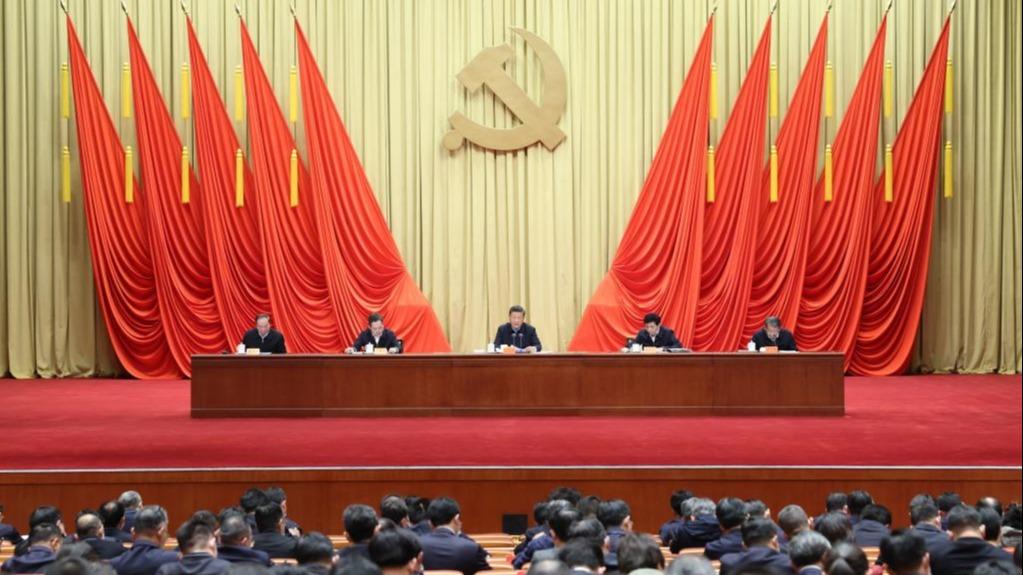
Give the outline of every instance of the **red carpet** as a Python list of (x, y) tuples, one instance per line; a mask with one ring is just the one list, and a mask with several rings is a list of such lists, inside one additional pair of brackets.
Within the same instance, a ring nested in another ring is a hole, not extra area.
[(847, 416), (838, 418), (701, 417), (687, 418), (653, 417), (424, 418), (192, 420), (189, 416), (189, 385), (187, 381), (85, 380), (1, 380), (0, 389), (5, 438), (0, 445), (0, 469), (287, 467), (428, 466), (622, 466), (651, 465), (696, 466), (1020, 466), (1023, 459), (1020, 376), (951, 376), (846, 379)]

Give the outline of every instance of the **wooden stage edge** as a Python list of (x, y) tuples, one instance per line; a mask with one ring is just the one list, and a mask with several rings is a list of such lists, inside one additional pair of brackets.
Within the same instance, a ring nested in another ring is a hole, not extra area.
[(352, 503), (366, 503), (376, 507), (385, 494), (455, 497), (460, 503), (466, 531), (475, 533), (501, 531), (503, 514), (530, 514), (533, 505), (555, 487), (565, 485), (605, 498), (624, 498), (630, 505), (637, 530), (653, 533), (670, 514), (668, 500), (673, 490), (686, 489), (715, 500), (726, 495), (763, 499), (776, 515), (786, 503), (800, 504), (811, 514), (821, 513), (827, 493), (838, 490), (865, 489), (893, 511), (896, 526), (907, 526), (907, 503), (917, 493), (959, 492), (967, 502), (989, 494), (1006, 502), (1018, 500), (1023, 489), (1023, 473), (1020, 467), (638, 467), (435, 467), (272, 469), (176, 470), (166, 469), (124, 470), (0, 471), (0, 504), (6, 505), (5, 517), (21, 528), (34, 506), (54, 503), (72, 518), (79, 509), (96, 506), (130, 488), (140, 491), (145, 502), (165, 505), (175, 527), (197, 508), (216, 510), (237, 503), (239, 497), (249, 486), (281, 485), (288, 493), (288, 513), (307, 529), (341, 534), (343, 508)]

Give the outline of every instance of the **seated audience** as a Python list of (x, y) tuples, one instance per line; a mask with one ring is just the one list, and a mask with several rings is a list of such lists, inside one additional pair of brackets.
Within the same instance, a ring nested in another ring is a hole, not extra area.
[(380, 507), (380, 517), (391, 521), (397, 526), (403, 528), (409, 528), (411, 525), (408, 507), (405, 501), (402, 497), (395, 495), (388, 495), (381, 500)]
[(231, 564), (217, 557), (217, 542), (215, 532), (205, 521), (192, 518), (187, 521), (177, 530), (176, 535), (181, 555), (180, 561), (164, 564), (156, 571), (157, 575), (221, 575), (227, 571)]
[(370, 506), (361, 504), (349, 505), (344, 511), (343, 516), (345, 535), (351, 544), (339, 551), (339, 560), (343, 562), (355, 553), (369, 559), (369, 552), (368, 548), (369, 542), (376, 532), (378, 524), (378, 518), (374, 510)]
[(104, 537), (122, 543), (131, 543), (131, 533), (125, 527), (126, 522), (124, 505), (115, 500), (111, 500), (102, 504), (98, 511), (99, 516), (103, 524), (104, 530)]
[(862, 547), (878, 547), (883, 539), (890, 535), (890, 527), (892, 519), (890, 511), (884, 506), (872, 504), (865, 507), (860, 514), (860, 520), (853, 528), (853, 542)]
[(255, 517), (256, 509), (271, 502), (269, 497), (264, 490), (256, 487), (251, 487), (243, 493), (239, 501), (239, 505), (246, 515), (248, 521), (254, 533), (258, 532)]
[(128, 490), (121, 493), (117, 500), (124, 508), (125, 523), (123, 529), (129, 533), (131, 533), (135, 523), (135, 519), (138, 513), (143, 508), (143, 502), (142, 497), (139, 492), (132, 490)]
[(799, 533), (812, 530), (812, 522), (800, 505), (787, 505), (780, 510), (778, 517), (778, 525), (782, 530), (788, 542)]
[(1012, 562), (1010, 554), (989, 544), (984, 538), (984, 529), (980, 512), (970, 506), (960, 504), (950, 509), (947, 515), (949, 529), (952, 539), (929, 549), (931, 570), (934, 575), (956, 575), (970, 572), (980, 564), (990, 561)]
[(2, 545), (4, 540), (15, 546), (22, 542), (23, 538), (16, 528), (10, 524), (4, 523), (4, 509), (3, 505), (0, 505), (0, 545)]
[(598, 496), (592, 495), (586, 495), (588, 496), (581, 497), (576, 505), (576, 507), (584, 518), (591, 517), (596, 518), (601, 500)]
[(987, 542), (996, 547), (1001, 547), (1001, 516), (992, 507), (976, 507), (981, 516), (981, 522), (984, 529), (984, 537)]
[(296, 557), (299, 565), (310, 575), (328, 575), (337, 559), (332, 543), (329, 538), (321, 533), (313, 531), (302, 536), (297, 540)]
[(825, 512), (815, 518), (814, 522), (815, 524), (827, 514), (836, 512), (848, 515), (848, 497), (846, 493), (842, 492), (832, 492), (827, 496), (825, 504)]
[(550, 534), (550, 529), (549, 522), (551, 515), (556, 514), (564, 509), (571, 508), (571, 504), (565, 500), (553, 500), (547, 502), (544, 514), (547, 520), (547, 531), (538, 533), (532, 538), (522, 551), (515, 556), (512, 562), (513, 567), (520, 568), (525, 564), (531, 562), (534, 556), (537, 552), (554, 549), (555, 544)]
[(865, 575), (870, 568), (870, 564), (863, 550), (854, 544), (847, 541), (833, 543), (824, 558), (824, 571), (826, 575)]
[(720, 537), (707, 543), (704, 547), (704, 555), (711, 560), (716, 560), (727, 554), (741, 552), (743, 548), (741, 526), (746, 521), (745, 503), (740, 499), (732, 497), (726, 497), (718, 501), (715, 510), (715, 514), (720, 526), (721, 532)]
[(133, 544), (125, 553), (111, 560), (110, 564), (116, 571), (118, 575), (154, 575), (161, 566), (168, 563), (174, 563), (178, 561), (178, 556), (176, 552), (162, 550), (163, 543), (167, 540), (168, 518), (165, 510), (157, 505), (148, 505), (143, 507), (136, 513), (133, 530)]
[(58, 526), (52, 523), (39, 523), (33, 527), (26, 541), (26, 548), (22, 554), (11, 557), (0, 566), (0, 571), (13, 574), (22, 573), (40, 573), (49, 565), (57, 560), (57, 552), (60, 548), (64, 540), (64, 534)]
[(581, 520), (581, 516), (576, 509), (569, 507), (558, 509), (552, 516), (548, 517), (548, 521), (550, 528), (550, 537), (553, 544), (552, 548), (538, 550), (533, 554), (531, 562), (533, 563), (544, 560), (556, 560), (560, 549), (570, 539), (571, 529), (575, 525)]
[(595, 517), (585, 517), (572, 525), (569, 532), (569, 541), (580, 539), (585, 539), (594, 543), (601, 547), (606, 554), (608, 547), (608, 540), (607, 533), (602, 524)]
[(526, 529), (523, 539), (514, 547), (514, 554), (517, 556), (523, 552), (528, 544), (532, 541), (534, 537), (542, 533), (549, 534), (549, 528), (547, 524), (547, 510), (548, 500), (544, 500), (536, 503), (533, 508), (533, 513), (534, 525)]
[(87, 544), (92, 547), (100, 558), (109, 560), (124, 553), (126, 548), (116, 540), (104, 538), (104, 527), (99, 515), (91, 512), (80, 513), (76, 520), (76, 540)]
[(778, 537), (779, 545), (782, 550), (787, 543), (788, 539), (784, 531), (772, 518), (771, 510), (764, 501), (757, 499), (750, 499), (745, 502), (745, 507), (747, 519), (758, 518), (763, 518), (771, 521), (775, 528)]
[(659, 535), (664, 546), (670, 546), (672, 537), (675, 530), (680, 527), (684, 520), (682, 513), (682, 504), (693, 497), (693, 493), (687, 490), (680, 490), (672, 493), (669, 500), (669, 503), (673, 513), (673, 518), (664, 523), (659, 530)]
[(617, 550), (619, 542), (624, 536), (632, 531), (633, 524), (630, 509), (626, 502), (620, 499), (613, 499), (601, 503), (598, 509), (597, 517), (606, 530), (608, 541), (608, 551), (605, 557), (605, 566), (610, 570), (617, 570)]
[(914, 575), (930, 573), (929, 558), (926, 541), (920, 536), (910, 530), (902, 534), (884, 538), (880, 546), (880, 556), (890, 575)]
[(396, 528), (381, 531), (371, 539), (368, 545), (368, 556), (379, 567), (384, 575), (411, 575), (419, 573), (423, 568), (423, 560), (424, 554), (419, 540), (414, 533), (406, 529)]
[(720, 558), (721, 564), (720, 575), (730, 575), (751, 569), (761, 569), (774, 570), (781, 574), (789, 574), (793, 573), (791, 561), (788, 555), (780, 552), (775, 525), (770, 521), (764, 518), (753, 518), (742, 524), (739, 530), (742, 538), (743, 550), (736, 552), (727, 553)]
[(831, 546), (828, 540), (818, 532), (811, 530), (803, 530), (793, 536), (788, 545), (788, 555), (796, 575), (822, 575), (824, 558)]
[(430, 502), (428, 499), (415, 496), (407, 496), (405, 499), (409, 514), (410, 530), (421, 536), (430, 532), (432, 528), (427, 516), (427, 509)]
[(912, 524), (911, 531), (924, 540), (927, 548), (930, 549), (935, 545), (947, 542), (949, 538), (948, 534), (941, 530), (940, 514), (936, 505), (932, 502), (923, 502), (911, 508), (910, 515), (910, 519)]
[(850, 525), (854, 528), (860, 520), (862, 511), (869, 505), (874, 503), (873, 499), (868, 492), (861, 490), (857, 490), (848, 493), (848, 509)]
[(581, 537), (568, 542), (559, 552), (559, 559), (570, 568), (572, 575), (597, 575), (603, 571), (604, 563), (604, 551), (599, 544), (590, 539)]
[(839, 512), (832, 512), (825, 515), (815, 523), (814, 528), (826, 538), (833, 545), (839, 542), (850, 541), (852, 536), (852, 528), (849, 516)]
[(459, 506), (453, 499), (442, 497), (430, 502), (426, 513), (433, 528), (431, 532), (420, 537), (423, 555), (422, 563), (425, 570), (451, 570), (460, 571), (465, 575), (472, 575), (477, 572), (490, 569), (487, 552), (477, 543), (461, 533), (461, 519)]
[[(378, 565), (369, 560), (357, 555), (355, 555), (343, 564), (338, 561), (331, 570), (330, 575), (382, 575), (382, 571)], [(244, 574), (230, 573), (227, 575), (265, 575), (263, 574)], [(284, 575), (275, 570), (274, 575)]]
[[(51, 524), (57, 527), (61, 534), (62, 538), (66, 538), (66, 533), (62, 518), (62, 512), (56, 507), (49, 505), (42, 505), (35, 508), (29, 517), (28, 524), (29, 534), (37, 525), (46, 524)], [(15, 555), (21, 555), (27, 552), (30, 545), (29, 538), (25, 537), (15, 548)]]
[(1016, 549), (1023, 541), (1023, 508), (1017, 503), (1011, 503), (1006, 509), (1003, 515), (1001, 531), (1003, 548)]
[(284, 489), (278, 486), (271, 486), (266, 489), (265, 492), (270, 501), (277, 503), (281, 508), (284, 515), (285, 530), (285, 534), (292, 537), (300, 537), (303, 533), (300, 525), (289, 517), (287, 502), (287, 495)]
[(253, 548), (265, 552), (272, 558), (294, 559), (296, 555), (297, 543), (295, 539), (284, 534), (284, 518), (282, 509), (277, 503), (269, 502), (256, 508), (254, 515), (257, 531), (253, 538)]
[(945, 492), (936, 497), (936, 503), (941, 514), (941, 527), (943, 531), (949, 531), (948, 522), (948, 513), (955, 507), (961, 504), (962, 500), (959, 494), (954, 492)]
[(665, 561), (658, 545), (649, 535), (632, 533), (628, 533), (619, 540), (617, 551), (618, 571), (624, 575), (634, 573), (638, 571), (645, 572), (651, 571), (658, 572), (664, 569)]
[(220, 522), (220, 546), (218, 546), (218, 558), (233, 564), (240, 563), (250, 563), (269, 567), (273, 565), (268, 553), (253, 548), (254, 541), (252, 531), (244, 514), (230, 511), (222, 515)]
[(716, 515), (715, 503), (711, 500), (704, 498), (693, 498), (683, 502), (682, 511), (686, 519), (673, 533), (669, 546), (672, 553), (679, 553), (682, 549), (703, 547), (707, 544), (718, 539), (721, 535), (721, 527)]
[(681, 555), (673, 560), (665, 570), (665, 575), (717, 575), (713, 566), (706, 558), (701, 555), (690, 555)]

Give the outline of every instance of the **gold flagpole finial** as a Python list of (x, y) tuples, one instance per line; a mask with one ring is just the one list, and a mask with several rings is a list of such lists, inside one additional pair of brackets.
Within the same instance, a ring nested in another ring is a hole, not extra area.
[(833, 5), (833, 0), (829, 0), (826, 10), (827, 13), (830, 13), (832, 11)]
[(290, 12), (294, 19), (297, 19), (296, 7), (294, 2), (290, 2), (289, 5)]
[(121, 0), (120, 4), (123, 12), (126, 16), (130, 17), (127, 6), (125, 0)]
[(771, 9), (769, 16), (773, 15), (776, 11), (778, 7), (778, 0), (774, 0)]
[(958, 2), (958, 0), (952, 0), (951, 6), (950, 7), (948, 13), (950, 15), (954, 12), (957, 6)]
[(190, 14), (187, 6), (185, 0), (180, 0), (179, 3), (180, 7), (182, 11), (186, 17), (190, 17)]
[(62, 10), (65, 14), (65, 15), (69, 16), (69, 11), (66, 2), (66, 0), (60, 0), (59, 3)]
[(893, 6), (894, 0), (889, 0), (888, 4), (884, 12), (884, 15), (887, 16), (891, 10)]
[(240, 6), (236, 1), (234, 5), (234, 6), (236, 14), (237, 14), (240, 19), (242, 16), (242, 12)]
[(709, 16), (709, 17), (713, 17), (718, 9), (718, 3), (716, 0), (712, 6)]

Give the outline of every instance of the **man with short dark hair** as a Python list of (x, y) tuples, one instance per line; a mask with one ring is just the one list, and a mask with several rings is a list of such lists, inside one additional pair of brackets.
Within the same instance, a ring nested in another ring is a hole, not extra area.
[(557, 559), (559, 550), (569, 540), (572, 527), (582, 518), (580, 513), (565, 502), (565, 506), (556, 510), (547, 520), (550, 528), (550, 536), (552, 547), (535, 551), (532, 556), (531, 563), (536, 563), (537, 561)]
[(825, 512), (813, 519), (815, 524), (828, 513), (837, 512), (848, 514), (848, 495), (844, 492), (832, 492), (826, 497), (825, 506)]
[(833, 546), (839, 542), (850, 541), (852, 536), (852, 528), (849, 515), (839, 512), (832, 512), (826, 514), (814, 524), (815, 530), (822, 534)]
[(7, 541), (16, 546), (23, 541), (23, 538), (18, 531), (13, 525), (4, 523), (4, 509), (3, 505), (0, 505), (0, 544), (1, 546), (3, 541)]
[(513, 551), (516, 556), (521, 555), (530, 542), (536, 537), (541, 534), (550, 535), (550, 529), (547, 522), (548, 514), (547, 506), (551, 500), (545, 500), (534, 503), (533, 512), (534, 525), (526, 529), (523, 539), (515, 546)]
[(745, 503), (740, 499), (732, 497), (726, 497), (718, 501), (715, 510), (715, 514), (720, 525), (722, 534), (719, 538), (706, 544), (704, 548), (704, 555), (711, 560), (716, 560), (729, 553), (739, 553), (744, 549), (741, 528), (747, 517), (745, 510)]
[(80, 513), (76, 520), (76, 540), (88, 544), (96, 553), (100, 559), (109, 560), (124, 553), (125, 549), (121, 543), (115, 540), (105, 538), (103, 523), (97, 514), (90, 512)]
[(643, 347), (666, 348), (681, 348), (682, 345), (671, 328), (661, 325), (661, 319), (659, 315), (655, 313), (647, 313), (644, 318), (644, 327), (637, 334), (634, 343)]
[(162, 547), (167, 538), (168, 518), (165, 510), (158, 505), (148, 505), (143, 507), (137, 512), (133, 529), (133, 546), (123, 554), (110, 561), (111, 566), (116, 570), (118, 575), (154, 575), (161, 566), (167, 563), (173, 563), (178, 561), (178, 554), (172, 551), (164, 551)]
[[(51, 524), (57, 527), (62, 536), (66, 535), (65, 527), (62, 520), (62, 512), (57, 507), (49, 505), (42, 505), (35, 508), (30, 515), (28, 522), (29, 534), (37, 525), (47, 524)], [(21, 555), (27, 552), (30, 545), (29, 538), (25, 537), (15, 548), (15, 555)]]
[(299, 538), (297, 542), (296, 553), (296, 558), (300, 567), (304, 568), (310, 575), (328, 575), (337, 559), (333, 546), (329, 538), (320, 532), (311, 532)]
[(350, 353), (354, 352), (376, 350), (386, 350), (392, 353), (401, 353), (401, 346), (398, 338), (394, 332), (384, 326), (383, 318), (381, 314), (377, 313), (373, 313), (368, 316), (368, 327), (359, 334), (356, 339), (347, 351)]
[(797, 535), (802, 532), (811, 530), (812, 523), (803, 508), (798, 505), (790, 504), (781, 509), (778, 516), (778, 524), (789, 541)]
[(625, 575), (641, 569), (659, 571), (664, 569), (665, 564), (664, 557), (657, 544), (650, 536), (644, 534), (628, 533), (619, 540), (617, 551), (618, 570)]
[(39, 523), (33, 527), (27, 539), (27, 547), (24, 553), (10, 558), (0, 566), (0, 571), (13, 574), (22, 573), (40, 573), (49, 565), (57, 560), (57, 552), (60, 548), (64, 539), (62, 530), (56, 525), (52, 523)]
[(432, 527), (427, 516), (427, 509), (430, 502), (429, 499), (416, 496), (406, 496), (405, 500), (409, 515), (410, 530), (419, 536), (424, 535), (432, 531)]
[(382, 531), (372, 538), (368, 545), (369, 558), (380, 567), (384, 575), (411, 575), (421, 572), (423, 563), (423, 551), (419, 540), (414, 533), (406, 529), (399, 528)]
[(928, 549), (930, 549), (934, 546), (948, 542), (949, 538), (948, 534), (941, 530), (940, 525), (940, 514), (936, 505), (932, 502), (924, 502), (910, 509), (910, 517), (912, 525), (911, 531), (924, 540)]
[(369, 542), (376, 532), (378, 525), (378, 519), (375, 511), (367, 505), (359, 504), (348, 505), (343, 514), (343, 519), (346, 537), (351, 544), (339, 551), (339, 560), (343, 562), (356, 553), (366, 558), (370, 558), (368, 547)]
[(610, 570), (618, 569), (617, 551), (620, 540), (627, 534), (632, 532), (633, 522), (631, 516), (631, 510), (625, 501), (620, 499), (612, 499), (601, 503), (598, 508), (597, 518), (606, 529), (608, 541), (608, 551), (605, 555), (605, 566)]
[(984, 528), (984, 538), (987, 542), (996, 547), (1001, 547), (1001, 518), (993, 508), (986, 507), (976, 507), (981, 516), (981, 522)]
[(162, 565), (157, 571), (155, 575), (223, 575), (232, 564), (217, 557), (217, 544), (215, 532), (206, 522), (192, 518), (182, 524), (176, 532), (176, 536), (181, 554), (180, 561)]
[(490, 569), (487, 552), (473, 540), (460, 532), (462, 524), (459, 505), (451, 498), (441, 497), (431, 501), (427, 510), (427, 516), (433, 528), (431, 532), (420, 537), (423, 555), (423, 569), (428, 570), (453, 570), (460, 571), (465, 575), (472, 575), (477, 572)]
[(538, 352), (542, 350), (542, 345), (538, 337), (536, 329), (524, 321), (526, 310), (520, 305), (514, 305), (509, 308), (508, 322), (499, 326), (493, 342), (496, 347), (509, 346), (518, 351), (527, 353)]
[(411, 526), (408, 507), (405, 501), (402, 497), (395, 495), (388, 495), (381, 500), (380, 507), (380, 517), (393, 521), (398, 527), (407, 528)]
[(952, 540), (929, 549), (931, 570), (934, 575), (957, 575), (971, 572), (977, 566), (988, 561), (998, 561), (1011, 562), (1011, 555), (987, 543), (984, 539), (984, 530), (980, 513), (973, 507), (960, 504), (949, 510), (947, 517)]
[(683, 516), (687, 519), (673, 532), (669, 546), (672, 553), (677, 554), (683, 549), (690, 548), (703, 547), (721, 536), (721, 527), (716, 515), (715, 504), (712, 500), (704, 498), (693, 498), (684, 502), (681, 509)]
[(721, 559), (720, 575), (727, 575), (749, 569), (757, 569), (776, 570), (780, 573), (793, 574), (791, 559), (786, 554), (779, 552), (776, 529), (772, 522), (764, 518), (753, 518), (743, 523), (739, 529), (742, 540), (743, 550), (724, 554)]
[(978, 510), (985, 508), (988, 508), (996, 512), (1000, 519), (1003, 515), (1004, 511), (1002, 504), (997, 498), (990, 496), (985, 496), (978, 499), (976, 506)]
[(881, 505), (872, 504), (865, 507), (860, 514), (860, 520), (853, 528), (853, 541), (861, 547), (878, 547), (883, 539), (890, 535), (891, 513), (887, 508)]
[(604, 565), (604, 553), (600, 545), (588, 538), (578, 538), (568, 542), (559, 552), (559, 559), (571, 569), (572, 575), (596, 575), (601, 572)]
[(672, 493), (669, 500), (669, 504), (672, 510), (674, 517), (665, 522), (658, 531), (664, 546), (670, 546), (673, 535), (676, 529), (680, 527), (684, 521), (681, 509), (684, 502), (693, 497), (693, 492), (686, 490), (680, 490)]
[(925, 540), (911, 530), (902, 534), (884, 538), (880, 545), (880, 556), (890, 575), (917, 575), (930, 573), (929, 557)]
[(257, 531), (253, 538), (253, 548), (266, 552), (272, 558), (295, 558), (297, 543), (295, 539), (284, 534), (283, 511), (278, 503), (270, 502), (256, 508), (254, 515)]
[(259, 313), (255, 319), (255, 327), (245, 332), (241, 341), (242, 351), (246, 351), (252, 349), (258, 349), (260, 353), (285, 354), (286, 352), (285, 337), (281, 333), (272, 327), (270, 313)]
[(263, 489), (256, 487), (251, 487), (243, 493), (239, 500), (239, 505), (246, 514), (246, 519), (255, 534), (258, 531), (255, 519), (255, 512), (258, 507), (265, 505), (271, 502), (270, 498)]
[(798, 533), (790, 540), (787, 547), (792, 566), (797, 575), (822, 575), (824, 557), (831, 545), (823, 535), (813, 530), (805, 530)]
[(752, 336), (751, 341), (756, 350), (760, 350), (766, 347), (773, 347), (780, 351), (797, 351), (797, 347), (796, 342), (792, 334), (789, 330), (782, 328), (779, 317), (771, 316), (765, 319), (764, 326)]
[(104, 537), (122, 543), (126, 543), (131, 541), (131, 533), (124, 528), (126, 522), (124, 506), (118, 500), (110, 500), (101, 505), (98, 512), (104, 528)]
[(264, 491), (270, 501), (274, 502), (281, 506), (282, 511), (284, 515), (285, 534), (296, 538), (302, 536), (302, 527), (288, 515), (287, 495), (284, 489), (278, 486), (270, 486)]
[(266, 552), (252, 548), (254, 542), (251, 528), (244, 514), (240, 513), (228, 513), (220, 520), (220, 544), (217, 555), (221, 559), (233, 564), (238, 563), (249, 563), (269, 567), (274, 565)]
[(948, 513), (955, 507), (961, 504), (962, 502), (961, 496), (955, 492), (948, 492), (948, 491), (941, 494), (935, 499), (941, 516), (941, 528), (945, 531), (949, 531), (948, 522)]

